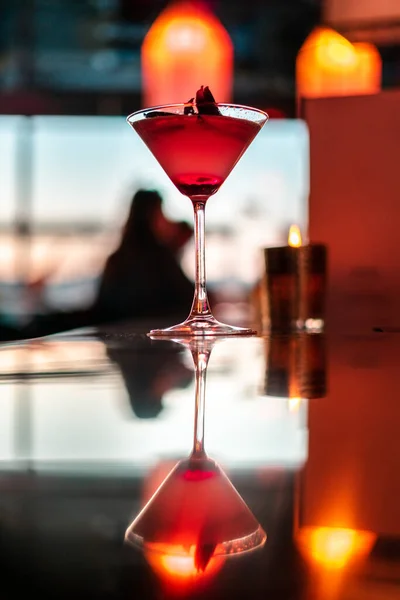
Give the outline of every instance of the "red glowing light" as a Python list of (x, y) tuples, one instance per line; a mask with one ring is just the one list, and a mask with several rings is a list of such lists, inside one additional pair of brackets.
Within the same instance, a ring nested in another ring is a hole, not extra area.
[(229, 102), (231, 98), (233, 69), (233, 46), (229, 35), (218, 19), (201, 2), (187, 1), (170, 5), (156, 19), (147, 34), (143, 43), (141, 54), (144, 97), (143, 102), (144, 106), (154, 106), (169, 103), (185, 102), (191, 98), (200, 85), (209, 85), (217, 102)]

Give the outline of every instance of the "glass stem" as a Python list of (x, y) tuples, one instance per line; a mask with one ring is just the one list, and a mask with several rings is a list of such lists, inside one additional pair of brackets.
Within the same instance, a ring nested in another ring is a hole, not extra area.
[(208, 300), (206, 286), (205, 259), (205, 205), (208, 197), (197, 197), (192, 200), (194, 211), (194, 230), (195, 252), (195, 286), (193, 303), (189, 317), (211, 315), (211, 312)]
[(194, 440), (193, 445), (192, 458), (202, 458), (206, 455), (204, 447), (205, 406), (205, 397), (206, 377), (207, 367), (211, 351), (208, 349), (197, 349), (192, 349), (192, 355), (194, 364), (196, 385), (195, 390), (195, 407), (194, 430)]

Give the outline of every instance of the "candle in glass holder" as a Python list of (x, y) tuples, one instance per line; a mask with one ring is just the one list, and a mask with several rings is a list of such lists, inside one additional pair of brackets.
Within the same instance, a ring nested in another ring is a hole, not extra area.
[(264, 248), (265, 269), (263, 277), (261, 295), (261, 325), (263, 331), (284, 332), (299, 330), (321, 331), (324, 327), (325, 315), (326, 270), (327, 258), (326, 246), (320, 244), (309, 244), (303, 245), (299, 228), (293, 224), (289, 230), (288, 246)]
[(323, 330), (325, 322), (325, 307), (327, 272), (327, 250), (325, 245), (321, 244), (308, 244), (298, 248), (298, 261), (299, 299), (297, 328), (309, 331), (319, 331)]

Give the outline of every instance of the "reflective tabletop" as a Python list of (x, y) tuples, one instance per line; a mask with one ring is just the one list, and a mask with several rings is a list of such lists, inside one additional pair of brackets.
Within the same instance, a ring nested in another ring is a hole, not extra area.
[[(1, 598), (10, 599), (38, 592), (42, 598), (240, 598), (372, 600), (400, 600), (400, 334), (377, 332), (364, 335), (306, 334), (221, 339), (207, 350), (208, 364), (204, 383), (205, 403), (204, 439), (207, 454), (219, 470), (185, 470), (179, 489), (168, 492), (165, 481), (178, 461), (189, 458), (193, 443), (195, 406), (199, 390), (199, 365), (192, 347), (174, 341), (152, 340), (146, 335), (147, 325), (141, 323), (96, 329), (86, 329), (0, 346), (0, 546)], [(265, 535), (251, 548), (244, 533), (237, 544), (244, 511)], [(152, 543), (133, 544), (125, 535), (132, 522), (144, 540)], [(155, 504), (159, 506), (138, 523), (143, 507)], [(227, 495), (216, 484), (215, 473), (221, 474)]]

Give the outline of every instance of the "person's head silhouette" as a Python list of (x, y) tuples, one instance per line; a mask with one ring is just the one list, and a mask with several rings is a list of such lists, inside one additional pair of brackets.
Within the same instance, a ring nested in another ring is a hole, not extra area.
[(164, 317), (174, 314), (176, 318), (183, 318), (193, 297), (193, 284), (184, 272), (180, 263), (180, 251), (190, 235), (181, 223), (168, 219), (164, 214), (162, 197), (157, 191), (140, 189), (133, 196), (119, 245), (107, 260), (99, 282), (99, 286), (93, 309), (98, 322), (135, 318)]
[(133, 195), (127, 220), (124, 227), (123, 234), (122, 243), (130, 244), (137, 242), (146, 242), (148, 239), (153, 241), (156, 236), (155, 233), (154, 224), (162, 213), (162, 199), (159, 193), (153, 190), (144, 190), (140, 189)]

